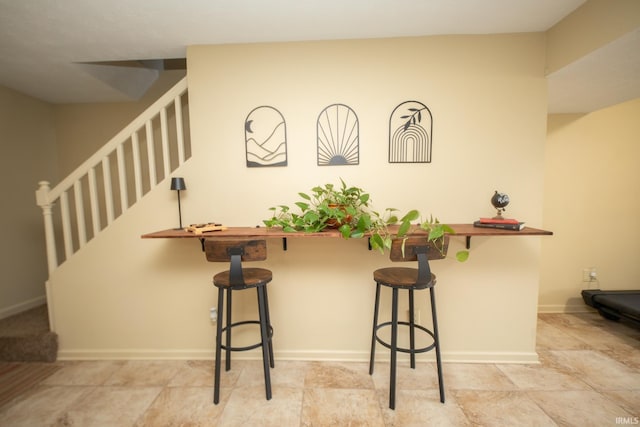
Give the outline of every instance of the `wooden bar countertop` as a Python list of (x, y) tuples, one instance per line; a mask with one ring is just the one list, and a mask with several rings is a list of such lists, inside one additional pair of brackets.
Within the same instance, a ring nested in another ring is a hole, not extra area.
[[(170, 229), (152, 232), (140, 236), (145, 239), (162, 238), (340, 238), (342, 237), (339, 231), (334, 229), (329, 229), (313, 233), (301, 232), (286, 232), (279, 228), (255, 227), (229, 227), (225, 230), (207, 232), (199, 234), (181, 229)], [(448, 224), (455, 232), (454, 236), (529, 236), (552, 235), (553, 232), (529, 227), (525, 227), (519, 231), (499, 229), (475, 227), (471, 224)], [(425, 234), (423, 230), (417, 229), (410, 234), (415, 235)], [(393, 234), (397, 230), (398, 226), (389, 226), (389, 231)]]

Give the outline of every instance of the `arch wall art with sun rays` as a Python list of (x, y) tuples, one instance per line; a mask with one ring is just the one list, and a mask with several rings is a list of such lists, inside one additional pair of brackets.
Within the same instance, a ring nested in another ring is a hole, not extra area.
[(317, 163), (320, 166), (339, 165), (359, 165), (359, 121), (357, 116), (351, 108), (343, 104), (332, 104), (324, 109), (318, 117), (317, 124)]
[(247, 167), (262, 167), (287, 166), (287, 148), (286, 125), (285, 119), (278, 110), (270, 106), (260, 106), (252, 110), (247, 116), (245, 123), (245, 131), (246, 163)]
[(432, 151), (432, 134), (433, 122), (431, 112), (427, 106), (417, 101), (407, 101), (398, 105), (393, 111), (390, 117), (389, 128), (389, 163), (430, 163)]

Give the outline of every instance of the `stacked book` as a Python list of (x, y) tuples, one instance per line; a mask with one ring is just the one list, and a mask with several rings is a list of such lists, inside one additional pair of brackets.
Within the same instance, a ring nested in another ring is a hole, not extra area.
[(521, 222), (516, 219), (506, 218), (480, 218), (479, 220), (475, 221), (473, 225), (476, 227), (492, 228), (521, 231), (524, 227), (524, 222)]

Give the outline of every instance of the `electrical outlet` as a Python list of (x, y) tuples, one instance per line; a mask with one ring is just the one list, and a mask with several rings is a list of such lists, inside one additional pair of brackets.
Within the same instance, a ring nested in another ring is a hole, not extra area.
[(591, 267), (593, 268), (587, 268), (583, 269), (583, 276), (582, 281), (585, 282), (592, 282), (597, 281), (597, 273), (596, 268)]
[(584, 285), (589, 289), (595, 289), (600, 287), (599, 283), (597, 271), (595, 267), (590, 267), (592, 268), (587, 268), (583, 269), (583, 276), (582, 280)]
[(213, 307), (211, 308), (210, 309), (210, 317), (211, 321), (215, 323), (217, 320), (218, 315), (217, 310), (218, 309)]

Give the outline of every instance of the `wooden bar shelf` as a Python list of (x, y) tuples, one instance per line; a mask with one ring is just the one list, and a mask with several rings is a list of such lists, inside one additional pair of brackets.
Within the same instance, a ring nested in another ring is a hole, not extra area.
[[(195, 238), (202, 239), (229, 238), (283, 238), (283, 248), (286, 250), (286, 238), (343, 238), (338, 230), (326, 230), (319, 232), (312, 233), (302, 232), (285, 232), (281, 229), (277, 228), (257, 227), (229, 227), (225, 230), (215, 231), (201, 234), (197, 234), (183, 229), (169, 229), (148, 233), (141, 236), (143, 239), (166, 238)], [(475, 227), (471, 224), (448, 224), (455, 232), (452, 236), (462, 236), (466, 237), (466, 245), (468, 250), (470, 247), (470, 239), (474, 236), (533, 236), (552, 235), (554, 232), (529, 227), (525, 227), (520, 231)], [(417, 230), (411, 233), (413, 235), (425, 235), (426, 233), (421, 230)], [(397, 230), (397, 226), (390, 226), (389, 230), (392, 234)]]

